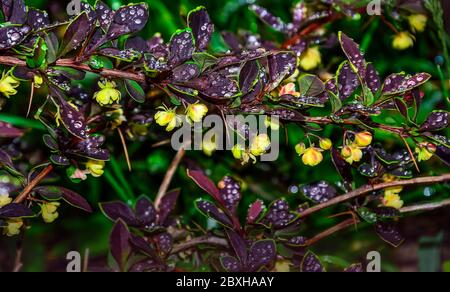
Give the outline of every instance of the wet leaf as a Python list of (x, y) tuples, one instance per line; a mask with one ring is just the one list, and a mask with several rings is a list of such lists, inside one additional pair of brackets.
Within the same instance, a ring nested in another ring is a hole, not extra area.
[(110, 48), (104, 48), (106, 49), (101, 49), (98, 53), (104, 56), (113, 58), (121, 61), (128, 62), (132, 62), (141, 58), (142, 54), (139, 52), (132, 49), (118, 50), (120, 49)]
[(126, 225), (122, 220), (118, 220), (115, 224), (111, 233), (110, 238), (110, 245), (111, 253), (117, 264), (120, 270), (124, 272), (126, 263), (131, 252), (131, 247), (130, 243), (131, 235)]
[(211, 39), (212, 34), (214, 30), (214, 26), (205, 7), (200, 6), (193, 10), (189, 12), (188, 17), (188, 25), (190, 29), (191, 29), (195, 39), (195, 43), (198, 50), (201, 51), (205, 50), (208, 46)]
[(100, 24), (101, 28), (105, 31), (108, 29), (112, 21), (113, 16), (113, 12), (111, 8), (102, 1), (97, 1), (96, 3), (95, 10), (97, 15), (97, 19)]
[(339, 68), (337, 74), (337, 86), (339, 94), (339, 98), (343, 101), (352, 95), (356, 89), (360, 86), (360, 82), (357, 75), (355, 73), (351, 68), (348, 61), (345, 61)]
[(0, 208), (0, 218), (17, 218), (30, 217), (34, 216), (34, 213), (28, 208), (22, 204), (11, 203), (7, 205)]
[(260, 270), (264, 267), (268, 267), (275, 261), (276, 257), (276, 248), (274, 240), (261, 240), (254, 243), (251, 247), (249, 253), (247, 264), (249, 272), (255, 272)]
[(20, 26), (2, 26), (4, 27), (0, 27), (0, 50), (6, 50), (16, 46), (17, 45), (23, 42), (26, 38), (31, 29), (30, 27), (26, 26), (18, 27)]
[(173, 244), (173, 240), (172, 236), (168, 233), (163, 233), (159, 234), (152, 238), (154, 239), (159, 251), (160, 251), (164, 254), (169, 254), (172, 249)]
[(140, 223), (140, 224), (145, 226), (154, 223), (156, 220), (157, 213), (155, 208), (152, 203), (147, 197), (143, 196), (137, 200), (135, 209), (136, 211), (136, 218)]
[(324, 92), (325, 88), (324, 84), (318, 77), (313, 75), (308, 74), (303, 76), (299, 79), (299, 91), (302, 96), (312, 97), (317, 96)]
[(366, 75), (366, 67), (367, 65), (364, 56), (360, 50), (359, 45), (357, 44), (350, 38), (344, 33), (340, 32), (339, 35), (339, 39), (341, 46), (349, 61), (352, 69), (361, 77), (364, 78)]
[(324, 203), (328, 201), (336, 196), (336, 189), (328, 183), (324, 181), (322, 181), (317, 183), (303, 186), (301, 189), (302, 193), (309, 199), (316, 203)]
[(219, 189), (219, 193), (221, 198), (224, 203), (226, 208), (232, 213), (230, 214), (236, 214), (237, 208), (238, 205), (241, 199), (241, 188), (238, 182), (232, 178), (228, 176), (226, 176), (218, 183)]
[(426, 121), (424, 122), (420, 128), (421, 133), (422, 132), (427, 131), (437, 131), (447, 129), (450, 123), (450, 113), (446, 111), (434, 111), (428, 116)]
[(258, 61), (256, 60), (252, 60), (247, 62), (246, 62), (242, 68), (241, 69), (239, 75), (239, 86), (241, 90), (241, 92), (245, 94), (249, 92), (255, 85), (258, 80), (259, 75), (260, 71), (260, 67)]
[(251, 5), (250, 8), (262, 21), (271, 27), (275, 30), (281, 32), (286, 33), (288, 32), (288, 28), (287, 26), (280, 18), (273, 15), (266, 9), (260, 6), (256, 5)]
[(191, 87), (206, 97), (216, 100), (228, 100), (234, 97), (239, 94), (239, 89), (237, 83), (233, 80), (222, 74), (217, 72), (213, 72), (209, 74), (204, 75), (197, 79), (193, 80), (188, 83), (190, 87)]
[(253, 203), (250, 206), (247, 213), (247, 223), (249, 224), (253, 224), (257, 221), (264, 210), (264, 205), (263, 201), (259, 200), (258, 200)]
[(28, 12), (28, 16), (27, 23), (34, 31), (39, 30), (49, 25), (50, 23), (49, 16), (47, 12), (32, 8), (29, 8)]
[(14, 24), (24, 24), (26, 20), (27, 16), (27, 10), (25, 4), (23, 0), (2, 0), (2, 8), (4, 16), (6, 21), (11, 23)]
[(375, 224), (378, 220), (378, 215), (367, 208), (363, 207), (360, 208), (358, 208), (357, 211), (360, 217), (365, 221), (371, 224)]
[(125, 79), (124, 81), (126, 89), (128, 93), (136, 102), (141, 103), (145, 102), (145, 93), (141, 86), (137, 82), (133, 80)]
[(395, 247), (399, 247), (403, 242), (404, 241), (404, 237), (402, 236), (394, 223), (384, 222), (379, 222), (375, 225), (375, 229), (380, 238)]
[(399, 74), (393, 74), (387, 77), (384, 82), (382, 91), (383, 95), (395, 95), (410, 91), (420, 86), (428, 81), (432, 76), (427, 73), (419, 73), (413, 76), (409, 75)]
[(226, 214), (225, 213), (212, 203), (201, 199), (196, 201), (196, 206), (199, 211), (206, 216), (212, 219), (213, 219), (226, 227), (232, 228), (233, 224)]
[(225, 257), (221, 257), (220, 260), (222, 267), (228, 272), (238, 272), (242, 270), (242, 268), (241, 264), (238, 259), (235, 258), (230, 256), (223, 256)]
[(116, 11), (115, 12), (106, 34), (106, 40), (112, 40), (126, 34), (132, 34), (137, 32), (143, 29), (147, 22), (149, 17), (148, 8), (148, 3), (140, 3), (138, 4), (132, 4), (125, 6), (123, 6)]
[(172, 71), (174, 81), (182, 83), (188, 81), (197, 77), (200, 73), (199, 67), (194, 63), (186, 63), (179, 66)]
[(268, 228), (280, 229), (286, 227), (291, 224), (298, 219), (298, 214), (290, 211), (288, 203), (284, 199), (280, 199), (273, 202), (269, 207), (266, 213), (259, 222)]
[(381, 86), (381, 81), (378, 73), (375, 68), (373, 64), (368, 64), (366, 69), (365, 82), (373, 94), (377, 93), (380, 90)]
[(90, 33), (93, 28), (94, 24), (89, 18), (87, 13), (83, 11), (83, 13), (76, 17), (69, 25), (66, 30), (60, 46), (59, 56), (64, 56), (71, 51), (80, 47), (83, 43), (88, 37)]
[(438, 145), (436, 149), (436, 156), (440, 159), (448, 166), (450, 166), (450, 148), (449, 148), (444, 145)]
[(305, 255), (300, 266), (301, 273), (302, 272), (316, 273), (325, 272), (325, 269), (317, 256), (313, 253), (309, 251), (305, 254)]
[(187, 29), (183, 30), (180, 30), (174, 33), (170, 41), (169, 49), (170, 53), (168, 61), (169, 66), (173, 67), (183, 63), (191, 59), (193, 54), (195, 50), (195, 42), (192, 33), (191, 29)]
[(267, 89), (267, 91), (271, 91), (278, 87), (283, 80), (293, 74), (295, 70), (297, 62), (296, 56), (291, 52), (282, 52), (275, 54), (268, 57), (269, 74), (270, 78), (270, 84)]
[(180, 189), (178, 189), (169, 192), (165, 194), (160, 203), (158, 210), (158, 217), (157, 219), (159, 224), (165, 226), (168, 220), (169, 216), (174, 210), (180, 193)]

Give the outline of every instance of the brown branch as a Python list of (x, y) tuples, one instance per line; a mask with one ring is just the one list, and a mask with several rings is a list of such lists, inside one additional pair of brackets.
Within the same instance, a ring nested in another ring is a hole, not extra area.
[(351, 226), (355, 226), (360, 223), (358, 219), (354, 220), (355, 219), (348, 219), (330, 228), (308, 240), (307, 241), (305, 245), (310, 246), (315, 244), (321, 240), (326, 238)]
[(450, 181), (450, 173), (439, 176), (427, 177), (421, 177), (408, 180), (403, 180), (391, 182), (382, 183), (375, 185), (366, 185), (360, 188), (341, 196), (339, 196), (329, 201), (315, 206), (306, 210), (299, 215), (302, 217), (306, 217), (312, 214), (329, 207), (358, 197), (369, 193), (387, 188), (401, 186), (407, 186), (425, 184), (441, 183), (442, 182)]
[(450, 206), (450, 199), (448, 199), (440, 202), (432, 203), (421, 204), (405, 207), (400, 210), (401, 213), (407, 213), (418, 212), (431, 211), (442, 208)]
[[(77, 62), (71, 59), (63, 59), (55, 61), (55, 65), (59, 66), (68, 67), (88, 72), (92, 72), (106, 77), (117, 78), (123, 78), (133, 80), (141, 83), (145, 83), (146, 81), (145, 75), (137, 73), (123, 71), (119, 70), (111, 69), (102, 69), (98, 70), (91, 68), (87, 65)], [(25, 67), (27, 66), (26, 62), (22, 60), (15, 57), (9, 56), (0, 56), (0, 64), (12, 66), (18, 66)]]
[(155, 207), (158, 209), (160, 203), (165, 194), (166, 194), (171, 182), (177, 168), (184, 156), (186, 152), (186, 148), (191, 142), (189, 141), (184, 143), (183, 143), (177, 153), (168, 169), (161, 185), (157, 194), (155, 201)]
[(40, 172), (25, 188), (19, 195), (15, 198), (14, 203), (21, 203), (26, 200), (33, 189), (53, 170), (53, 166), (54, 165), (50, 164)]
[(203, 236), (195, 238), (182, 243), (180, 243), (174, 246), (171, 252), (171, 254), (176, 254), (196, 247), (201, 244), (204, 244), (216, 246), (228, 248), (228, 243), (226, 239), (218, 237), (208, 236)]
[(132, 168), (131, 161), (129, 156), (128, 149), (125, 138), (120, 128), (117, 128), (118, 133), (122, 144), (124, 153), (128, 168), (129, 172), (132, 172)]

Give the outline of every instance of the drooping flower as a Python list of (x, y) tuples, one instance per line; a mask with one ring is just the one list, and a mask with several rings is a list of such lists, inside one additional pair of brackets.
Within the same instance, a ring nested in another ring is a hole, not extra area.
[(296, 153), (301, 156), (302, 155), (303, 155), (306, 149), (306, 145), (304, 143), (300, 143), (296, 145), (295, 148)]
[(20, 84), (20, 82), (12, 76), (11, 77), (10, 72), (7, 72), (3, 71), (2, 76), (0, 80), (0, 91), (4, 96), (8, 98), (13, 95), (17, 94), (17, 90), (16, 89)]
[(259, 156), (263, 154), (267, 151), (270, 146), (271, 142), (269, 136), (266, 134), (260, 134), (256, 136), (255, 136), (252, 141), (250, 145), (250, 153), (255, 156)]
[(413, 46), (414, 44), (415, 39), (413, 35), (408, 32), (404, 31), (403, 32), (399, 32), (398, 34), (394, 36), (393, 43), (393, 45), (394, 49), (401, 50), (405, 50)]
[(300, 93), (296, 91), (296, 87), (295, 83), (288, 83), (281, 88), (279, 92), (279, 96), (287, 95), (291, 95), (296, 97), (300, 97)]
[(195, 103), (189, 105), (186, 110), (186, 114), (189, 120), (195, 123), (196, 123), (200, 122), (207, 113), (208, 111), (208, 109), (206, 105), (199, 103)]
[(11, 219), (6, 221), (7, 226), (5, 226), (3, 232), (6, 236), (11, 237), (15, 236), (19, 234), (21, 229), (24, 224), (22, 220), (20, 219)]
[(427, 161), (431, 159), (433, 156), (436, 150), (436, 146), (434, 144), (428, 143), (420, 143), (415, 149), (416, 154), (418, 154), (418, 160), (419, 162), (423, 161)]
[(344, 146), (341, 152), (342, 157), (350, 164), (352, 164), (355, 162), (360, 162), (363, 156), (362, 150), (357, 146), (355, 145), (346, 145), (348, 146)]
[(8, 193), (3, 193), (1, 194), (0, 195), (0, 208), (5, 206), (11, 203), (12, 202), (12, 198), (10, 198)]
[(202, 149), (205, 155), (210, 156), (217, 150), (217, 144), (214, 138), (216, 137), (213, 137), (213, 139), (204, 139), (202, 145)]
[(308, 71), (312, 70), (316, 68), (320, 65), (322, 61), (321, 54), (318, 47), (311, 47), (313, 48), (308, 48), (305, 52), (304, 51), (300, 57), (300, 65), (304, 70)]
[(158, 107), (159, 111), (155, 114), (155, 119), (158, 125), (163, 126), (167, 126), (165, 130), (169, 132), (173, 130), (173, 129), (181, 124), (181, 120), (176, 113), (176, 108), (174, 108), (170, 109), (165, 106)]
[(408, 20), (412, 31), (417, 32), (422, 32), (425, 30), (428, 18), (426, 15), (422, 14), (413, 14), (408, 17)]
[(382, 202), (384, 206), (393, 208), (397, 209), (401, 209), (403, 207), (404, 203), (404, 202), (398, 194), (394, 193), (385, 193), (384, 198), (383, 196)]
[(302, 157), (302, 160), (305, 165), (308, 165), (313, 167), (318, 165), (319, 164), (323, 161), (323, 155), (320, 150), (320, 149), (313, 147), (309, 147), (311, 148), (306, 149)]
[(98, 84), (100, 88), (101, 89), (94, 94), (94, 98), (100, 106), (103, 106), (112, 104), (119, 101), (121, 97), (121, 93), (120, 91), (116, 89), (116, 85), (114, 81), (110, 81), (106, 80), (103, 82), (98, 82)]
[(373, 137), (371, 133), (367, 131), (363, 132), (362, 132), (355, 134), (355, 142), (357, 146), (365, 148), (365, 147), (369, 146), (372, 142)]
[(319, 144), (320, 148), (324, 150), (330, 150), (332, 146), (333, 145), (331, 140), (327, 138), (322, 138), (321, 140), (320, 138)]
[(57, 211), (57, 209), (60, 205), (60, 203), (58, 202), (47, 202), (40, 205), (42, 213), (42, 217), (45, 223), (51, 223), (53, 222), (58, 218), (59, 214)]
[(265, 119), (264, 123), (266, 127), (266, 128), (270, 128), (275, 131), (278, 131), (280, 129), (280, 125), (279, 120), (272, 119), (271, 117), (267, 116)]
[(242, 159), (243, 155), (243, 153), (245, 150), (243, 146), (239, 144), (237, 144), (233, 146), (231, 150), (232, 153), (234, 158), (239, 160)]
[(105, 162), (103, 161), (95, 160), (89, 159), (86, 164), (86, 168), (93, 177), (99, 177), (103, 175), (104, 173)]

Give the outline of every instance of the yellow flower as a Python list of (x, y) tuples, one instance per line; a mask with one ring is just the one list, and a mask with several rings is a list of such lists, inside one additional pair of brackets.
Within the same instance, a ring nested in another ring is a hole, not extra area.
[(264, 123), (266, 127), (266, 128), (270, 128), (275, 131), (278, 131), (280, 129), (280, 125), (279, 120), (276, 121), (267, 116), (265, 119)]
[(403, 31), (405, 32), (400, 32), (394, 37), (393, 42), (393, 47), (398, 50), (405, 50), (413, 46), (414, 44), (415, 39), (413, 35), (412, 36), (409, 32)]
[(426, 15), (422, 14), (413, 14), (408, 17), (408, 20), (412, 31), (417, 32), (422, 32), (425, 30), (427, 22), (428, 19)]
[(103, 106), (112, 104), (119, 101), (121, 97), (121, 93), (119, 90), (115, 89), (116, 85), (114, 81), (107, 81), (107, 79), (104, 83), (100, 82), (98, 84), (100, 88), (100, 91), (99, 91), (94, 94), (94, 98), (100, 106)]
[(255, 136), (252, 141), (250, 147), (250, 153), (255, 156), (259, 156), (263, 154), (267, 151), (270, 146), (271, 142), (269, 136), (266, 134), (261, 134), (256, 136)]
[(275, 272), (290, 272), (290, 266), (291, 262), (287, 260), (277, 260), (275, 264)]
[(305, 165), (313, 166), (313, 167), (319, 164), (323, 161), (323, 156), (319, 149), (318, 149), (314, 147), (309, 147), (311, 148), (306, 149), (302, 157), (302, 160)]
[(187, 116), (192, 122), (196, 123), (200, 122), (207, 113), (208, 111), (208, 109), (206, 105), (198, 103), (194, 103), (196, 104), (191, 104), (187, 107), (186, 112)]
[(217, 144), (215, 140), (216, 139), (209, 139), (208, 141), (205, 139), (204, 138), (202, 145), (202, 149), (205, 155), (210, 156), (212, 156), (212, 153), (216, 151), (217, 149)]
[(49, 202), (39, 205), (41, 206), (42, 216), (45, 223), (51, 223), (55, 221), (58, 218), (59, 214), (57, 211), (57, 209), (60, 205), (60, 203), (58, 202)]
[(7, 225), (6, 228), (5, 226), (3, 232), (6, 236), (11, 237), (15, 236), (19, 234), (20, 234), (20, 230), (24, 224), (22, 220), (20, 219), (11, 219), (6, 221)]
[(12, 198), (9, 197), (9, 194), (5, 193), (6, 194), (0, 194), (0, 208), (9, 204), (12, 202)]
[(125, 122), (127, 121), (126, 116), (125, 118), (124, 112), (122, 108), (117, 108), (113, 110), (107, 112), (106, 115), (110, 120), (113, 129), (117, 128)]
[(386, 192), (382, 201), (382, 202), (384, 206), (393, 208), (397, 209), (401, 209), (403, 207), (404, 203), (404, 201), (400, 199), (402, 198), (396, 193), (388, 193)]
[(397, 195), (403, 191), (403, 187), (401, 186), (398, 186), (394, 187), (387, 188), (384, 190), (384, 194), (388, 196)]
[(321, 54), (318, 48), (319, 47), (311, 47), (313, 48), (308, 48), (305, 52), (304, 51), (300, 57), (300, 65), (304, 70), (309, 71), (314, 69), (320, 65), (322, 61), (321, 56)]
[(33, 82), (35, 87), (37, 88), (41, 88), (40, 87), (43, 83), (43, 78), (39, 75), (34, 75), (34, 79), (33, 77), (34, 82)]
[(296, 145), (295, 148), (296, 152), (298, 155), (302, 155), (304, 154), (306, 149), (306, 145), (304, 143), (300, 143)]
[(243, 146), (239, 144), (237, 144), (233, 146), (231, 150), (234, 158), (239, 160), (242, 159), (243, 155), (244, 150), (245, 151)]
[(397, 177), (391, 174), (387, 173), (383, 175), (382, 178), (383, 182), (392, 182), (397, 180)]
[(176, 112), (176, 108), (174, 108), (170, 109), (164, 106), (158, 108), (160, 109), (155, 115), (155, 119), (158, 125), (163, 126), (167, 126), (165, 130), (169, 132), (171, 131), (181, 123), (180, 119), (177, 115)]
[(416, 155), (417, 153), (418, 155), (418, 160), (419, 162), (423, 161), (427, 161), (431, 159), (432, 158), (435, 151), (435, 147), (429, 146), (425, 143), (426, 144), (422, 144), (415, 148)]
[(333, 145), (331, 140), (327, 138), (323, 138), (325, 139), (320, 139), (319, 144), (320, 148), (324, 150), (330, 150), (332, 146)]
[(367, 131), (363, 132), (361, 132), (356, 134), (355, 137), (355, 142), (357, 145), (357, 146), (365, 148), (365, 147), (369, 146), (372, 142), (373, 137), (371, 133)]
[(94, 160), (90, 159), (86, 164), (86, 168), (90, 173), (93, 177), (98, 177), (102, 176), (104, 172), (103, 168), (105, 167), (105, 163), (104, 161)]
[(296, 91), (296, 87), (295, 83), (288, 83), (280, 89), (279, 96), (287, 95), (291, 95), (296, 97), (300, 97), (300, 93)]
[(344, 159), (350, 164), (353, 164), (353, 162), (359, 162), (362, 158), (363, 155), (362, 150), (355, 145), (350, 145), (352, 146), (346, 146), (342, 149), (341, 154)]
[(2, 77), (0, 80), (0, 91), (4, 96), (8, 98), (12, 95), (18, 94), (16, 89), (20, 84), (20, 82), (12, 76), (11, 76), (9, 72), (5, 73), (5, 72), (2, 73)]

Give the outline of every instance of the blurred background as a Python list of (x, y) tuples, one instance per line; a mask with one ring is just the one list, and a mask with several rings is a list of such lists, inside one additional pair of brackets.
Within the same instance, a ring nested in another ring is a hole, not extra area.
[[(64, 207), (60, 211), (60, 217), (54, 224), (48, 225), (36, 221), (31, 229), (26, 232), (24, 249), (24, 271), (65, 271), (65, 256), (69, 251), (90, 252), (90, 266), (102, 266), (107, 262), (108, 238), (112, 223), (106, 219), (98, 209), (98, 202), (116, 200), (131, 202), (143, 193), (153, 199), (174, 155), (170, 146), (151, 147), (155, 143), (169, 137), (156, 126), (150, 126), (148, 140), (130, 142), (129, 150), (133, 166), (133, 174), (128, 173), (118, 138), (114, 136), (108, 137), (108, 144), (116, 154), (108, 165), (105, 175), (98, 179), (91, 178), (78, 184), (60, 180), (59, 185), (66, 184), (86, 197), (96, 211), (90, 215), (76, 209)], [(186, 169), (193, 166), (205, 169), (208, 175), (216, 182), (229, 173), (243, 180), (244, 197), (241, 207), (243, 217), (247, 206), (257, 198), (261, 198), (267, 202), (280, 197), (286, 197), (294, 206), (306, 200), (299, 195), (299, 186), (324, 179), (335, 183), (340, 180), (328, 156), (320, 166), (313, 169), (305, 167), (295, 153), (294, 146), (303, 139), (303, 131), (294, 125), (288, 127), (288, 138), (282, 148), (279, 160), (273, 163), (259, 163), (255, 165), (242, 166), (227, 152), (216, 152), (210, 159), (201, 152), (188, 152), (170, 187), (181, 187), (182, 193), (176, 210), (186, 224), (193, 226), (195, 221), (213, 227), (193, 206), (194, 200), (204, 194), (186, 175)], [(338, 270), (352, 263), (364, 260), (369, 251), (380, 251), (382, 256), (382, 270), (387, 271), (425, 271), (450, 270), (450, 209), (443, 209), (438, 211), (400, 220), (400, 226), (407, 239), (400, 248), (394, 249), (377, 237), (372, 227), (361, 224), (356, 232), (351, 228), (321, 242), (313, 249), (330, 268)], [(442, 93), (438, 69), (434, 60), (442, 51), (431, 22), (424, 33), (417, 34), (414, 47), (406, 51), (397, 51), (392, 48), (393, 32), (379, 18), (371, 19), (366, 14), (356, 17), (338, 20), (325, 29), (335, 32), (342, 30), (355, 39), (366, 53), (366, 59), (374, 63), (381, 76), (385, 77), (391, 73), (404, 71), (408, 73), (427, 72), (433, 75), (433, 81), (424, 86), (425, 97), (418, 121), (423, 121), (429, 112), (436, 108), (446, 109)], [(255, 2), (285, 20), (290, 20), (290, 10), (297, 0), (173, 0), (167, 1), (153, 0), (148, 2), (150, 9), (149, 23), (140, 34), (147, 39), (159, 31), (166, 41), (177, 29), (185, 27), (186, 14), (192, 9), (200, 5), (206, 6), (216, 27), (216, 31), (248, 31), (259, 34), (269, 40), (282, 41), (284, 37), (265, 25), (248, 9), (248, 5)], [(42, 128), (38, 122), (24, 119), (28, 100), (28, 91), (25, 87), (22, 99), (17, 96), (9, 100), (0, 113), (0, 120), (7, 119), (25, 127), (31, 127), (36, 130), (26, 135), (23, 142), (31, 148), (45, 149), (41, 142)], [(439, 200), (450, 197), (449, 187), (438, 185), (405, 189), (402, 194), (405, 204)], [(47, 10), (54, 21), (67, 19), (66, 6), (70, 1), (52, 0), (29, 0), (26, 5)], [(343, 219), (326, 219), (327, 215), (335, 214), (337, 210), (327, 210), (307, 221), (306, 235), (312, 235), (327, 228)], [(14, 258), (15, 240), (0, 237), (0, 271), (11, 270)], [(323, 71), (334, 73), (344, 57), (339, 48), (322, 50), (323, 62)], [(448, 172), (448, 168), (436, 158), (421, 166), (423, 176)], [(380, 133), (375, 138), (394, 150), (402, 148), (402, 144), (397, 138)], [(217, 32), (212, 40), (212, 51), (223, 51), (227, 49)], [(105, 0), (114, 9), (133, 1)], [(338, 139), (339, 135), (330, 127), (325, 129), (322, 136)], [(398, 117), (391, 115), (378, 117), (386, 122), (394, 122)], [(450, 19), (449, 1), (442, 1), (445, 6), (446, 20)], [(46, 149), (36, 155), (47, 155)], [(358, 183), (364, 182), (362, 177)]]

